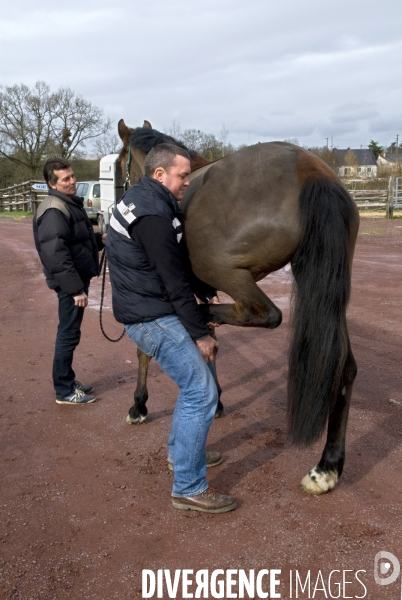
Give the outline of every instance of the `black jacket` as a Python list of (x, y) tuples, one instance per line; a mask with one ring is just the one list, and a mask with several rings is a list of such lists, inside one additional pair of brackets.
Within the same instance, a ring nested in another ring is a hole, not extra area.
[(35, 244), (42, 264), (48, 287), (52, 289), (60, 290), (69, 295), (77, 295), (84, 287), (84, 283), (88, 283), (92, 277), (99, 275), (99, 265), (98, 252), (103, 246), (100, 234), (95, 234), (92, 226), (83, 207), (83, 199), (77, 196), (67, 196), (49, 187), (49, 196), (41, 203), (33, 220), (33, 229)]
[(194, 293), (204, 301), (215, 294), (215, 290), (199, 280), (192, 274), (182, 237), (181, 213), (177, 202), (168, 189), (154, 179), (144, 176), (140, 183), (130, 188), (119, 203), (113, 214), (108, 231), (106, 249), (112, 286), (113, 309), (116, 320), (125, 324), (147, 321), (171, 314), (176, 314), (194, 339), (199, 339), (208, 335), (208, 329), (204, 318), (194, 298)]

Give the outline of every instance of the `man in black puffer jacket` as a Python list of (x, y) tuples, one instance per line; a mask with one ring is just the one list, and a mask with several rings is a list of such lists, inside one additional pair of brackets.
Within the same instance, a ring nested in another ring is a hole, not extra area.
[(86, 404), (94, 402), (96, 397), (90, 394), (93, 390), (92, 386), (87, 386), (76, 380), (72, 365), (74, 351), (80, 341), (81, 333), (81, 326), (84, 310), (88, 303), (88, 291), (91, 278), (99, 275), (99, 266), (98, 253), (103, 247), (102, 234), (95, 234), (83, 206), (83, 199), (75, 195), (76, 191), (76, 180), (69, 161), (59, 158), (52, 158), (47, 161), (44, 167), (43, 174), (49, 189), (49, 196), (42, 201), (33, 219), (33, 228), (35, 244), (42, 264), (48, 287), (56, 292), (59, 300), (59, 323), (56, 340), (53, 367), (53, 380), (56, 393), (56, 402), (60, 404)]
[(144, 162), (145, 175), (140, 182), (129, 189), (115, 208), (109, 226), (106, 247), (112, 290), (113, 311), (116, 319), (124, 324), (128, 337), (146, 354), (153, 357), (163, 369), (176, 383), (180, 390), (173, 416), (168, 446), (168, 461), (174, 472), (172, 503), (175, 508), (212, 513), (227, 512), (237, 507), (234, 497), (218, 493), (207, 484), (206, 467), (220, 464), (223, 459), (219, 452), (205, 452), (208, 432), (214, 418), (218, 397), (217, 387), (207, 363), (212, 360), (217, 343), (210, 335), (207, 324), (193, 294), (207, 302), (216, 294), (215, 290), (192, 275), (182, 238), (181, 212), (177, 200), (181, 200), (189, 183), (190, 159), (186, 151), (172, 144), (160, 144), (150, 151)]

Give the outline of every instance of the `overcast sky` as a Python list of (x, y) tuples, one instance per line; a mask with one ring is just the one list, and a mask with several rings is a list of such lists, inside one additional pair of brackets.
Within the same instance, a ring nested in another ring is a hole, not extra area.
[(296, 138), (300, 145), (315, 146), (333, 145), (339, 148), (367, 146), (372, 138), (385, 147), (402, 135), (402, 0), (201, 0), (70, 0), (64, 4), (42, 0), (2, 0), (0, 28), (0, 84), (4, 86), (20, 83), (31, 85), (40, 80), (47, 82), (54, 91), (61, 86), (68, 86), (101, 109), (114, 120), (114, 128), (121, 117), (131, 127), (141, 125), (146, 118), (157, 130), (168, 131), (174, 121), (183, 129), (193, 128), (219, 136), (223, 125), (229, 130), (229, 142), (235, 145)]

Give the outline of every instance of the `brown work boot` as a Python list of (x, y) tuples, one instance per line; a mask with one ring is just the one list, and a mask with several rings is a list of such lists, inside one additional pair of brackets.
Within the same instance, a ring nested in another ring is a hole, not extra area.
[(210, 486), (205, 491), (197, 495), (190, 497), (172, 497), (172, 503), (173, 507), (182, 510), (192, 510), (209, 513), (224, 513), (235, 509), (237, 505), (236, 500), (231, 496), (220, 494)]
[[(218, 452), (213, 452), (215, 451), (208, 452), (207, 450), (206, 455), (206, 466), (209, 467), (213, 467), (218, 465), (222, 463), (223, 459), (222, 455)], [(172, 462), (168, 460), (168, 468), (169, 470), (173, 470), (173, 462)]]

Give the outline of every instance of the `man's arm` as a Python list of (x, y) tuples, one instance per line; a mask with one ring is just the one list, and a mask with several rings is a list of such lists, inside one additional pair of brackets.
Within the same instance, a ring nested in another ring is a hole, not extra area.
[(189, 282), (192, 290), (196, 297), (204, 303), (209, 303), (213, 298), (217, 298), (217, 293), (215, 289), (201, 280), (196, 276), (192, 270), (191, 262), (189, 257), (187, 248), (183, 248), (182, 253), (184, 262), (184, 266), (187, 273)]
[(68, 220), (62, 212), (54, 207), (46, 211), (40, 219), (38, 223), (38, 237), (40, 244), (40, 257), (45, 267), (51, 274), (62, 291), (71, 296), (81, 296), (83, 291), (84, 285), (82, 280), (75, 268), (70, 252), (69, 245), (71, 238), (71, 230)]
[(148, 259), (150, 265), (159, 275), (173, 305), (177, 315), (190, 334), (193, 339), (197, 340), (207, 337), (209, 333), (205, 320), (195, 300), (194, 294), (190, 285), (183, 260), (172, 224), (164, 218), (156, 216), (146, 216), (136, 221), (130, 230), (131, 238), (142, 247)]

